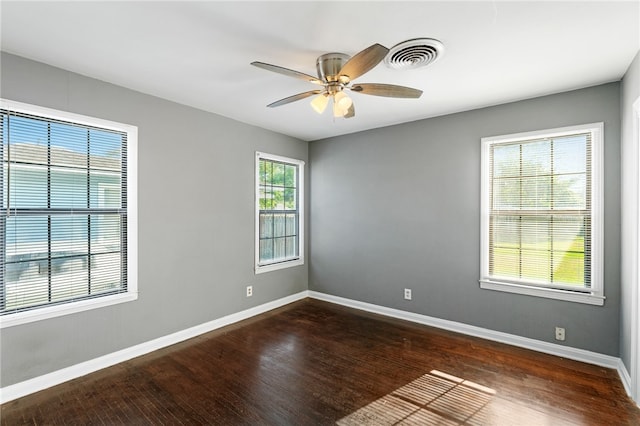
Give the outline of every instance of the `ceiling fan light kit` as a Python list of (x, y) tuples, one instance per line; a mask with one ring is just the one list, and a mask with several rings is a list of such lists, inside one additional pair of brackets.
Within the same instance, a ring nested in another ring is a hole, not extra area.
[(374, 44), (351, 57), (342, 53), (329, 53), (319, 56), (316, 62), (317, 78), (294, 70), (266, 63), (256, 61), (251, 64), (257, 67), (322, 86), (322, 89), (312, 90), (287, 97), (266, 106), (271, 107), (277, 107), (312, 96), (317, 95), (311, 102), (311, 106), (318, 113), (322, 115), (331, 99), (333, 102), (333, 117), (339, 117), (350, 118), (355, 116), (355, 108), (352, 99), (344, 92), (347, 90), (368, 95), (398, 98), (420, 98), (422, 90), (401, 86), (376, 83), (353, 83), (353, 80), (368, 72), (388, 56), (390, 50), (379, 44)]

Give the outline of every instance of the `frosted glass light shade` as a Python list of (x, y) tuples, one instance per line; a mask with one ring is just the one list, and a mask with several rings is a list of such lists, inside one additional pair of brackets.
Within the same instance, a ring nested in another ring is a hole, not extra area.
[(329, 97), (324, 94), (317, 95), (310, 103), (312, 107), (317, 113), (322, 114), (326, 108), (329, 100)]
[(347, 111), (352, 104), (352, 100), (342, 91), (335, 94), (335, 101), (339, 106), (342, 110)]

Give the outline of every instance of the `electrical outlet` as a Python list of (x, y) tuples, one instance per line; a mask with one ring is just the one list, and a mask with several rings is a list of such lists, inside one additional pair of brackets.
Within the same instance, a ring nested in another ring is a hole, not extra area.
[(556, 327), (555, 330), (555, 339), (559, 341), (565, 341), (565, 328), (560, 327)]
[(252, 286), (247, 286), (246, 289), (246, 297), (251, 297), (253, 293), (253, 290)]
[(410, 289), (405, 288), (404, 291), (404, 299), (407, 300), (412, 300), (412, 290)]

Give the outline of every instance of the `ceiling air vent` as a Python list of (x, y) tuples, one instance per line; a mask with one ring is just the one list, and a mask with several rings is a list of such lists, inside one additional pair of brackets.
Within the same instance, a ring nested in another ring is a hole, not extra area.
[(410, 69), (414, 69), (424, 67), (436, 61), (444, 52), (444, 45), (438, 40), (427, 38), (418, 38), (409, 40), (399, 43), (390, 49), (384, 60), (386, 65), (390, 68), (399, 70)]

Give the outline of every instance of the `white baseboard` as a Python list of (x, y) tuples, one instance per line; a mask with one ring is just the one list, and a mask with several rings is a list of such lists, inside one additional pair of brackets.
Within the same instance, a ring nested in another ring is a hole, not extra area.
[(28, 395), (99, 370), (183, 341), (214, 330), (252, 317), (308, 297), (308, 291), (301, 292), (208, 322), (112, 353), (15, 384), (0, 389), (0, 404)]
[(298, 293), (171, 334), (84, 362), (0, 389), (0, 403), (4, 403), (114, 365), (217, 329), (255, 316), (308, 297), (381, 315), (400, 319), (481, 338), (601, 366), (617, 370), (626, 391), (631, 396), (631, 383), (630, 376), (620, 358), (523, 337), (456, 322), (344, 298), (314, 291), (303, 291)]
[(617, 370), (624, 387), (628, 395), (633, 399), (632, 387), (631, 382), (631, 378), (629, 373), (626, 367), (620, 358), (618, 360)]
[(441, 319), (424, 315), (381, 306), (340, 297), (309, 290), (309, 297), (349, 307), (386, 316), (400, 319), (485, 339), (499, 342), (540, 352), (614, 369), (618, 369), (620, 358), (580, 349), (560, 345), (487, 329), (453, 321)]

